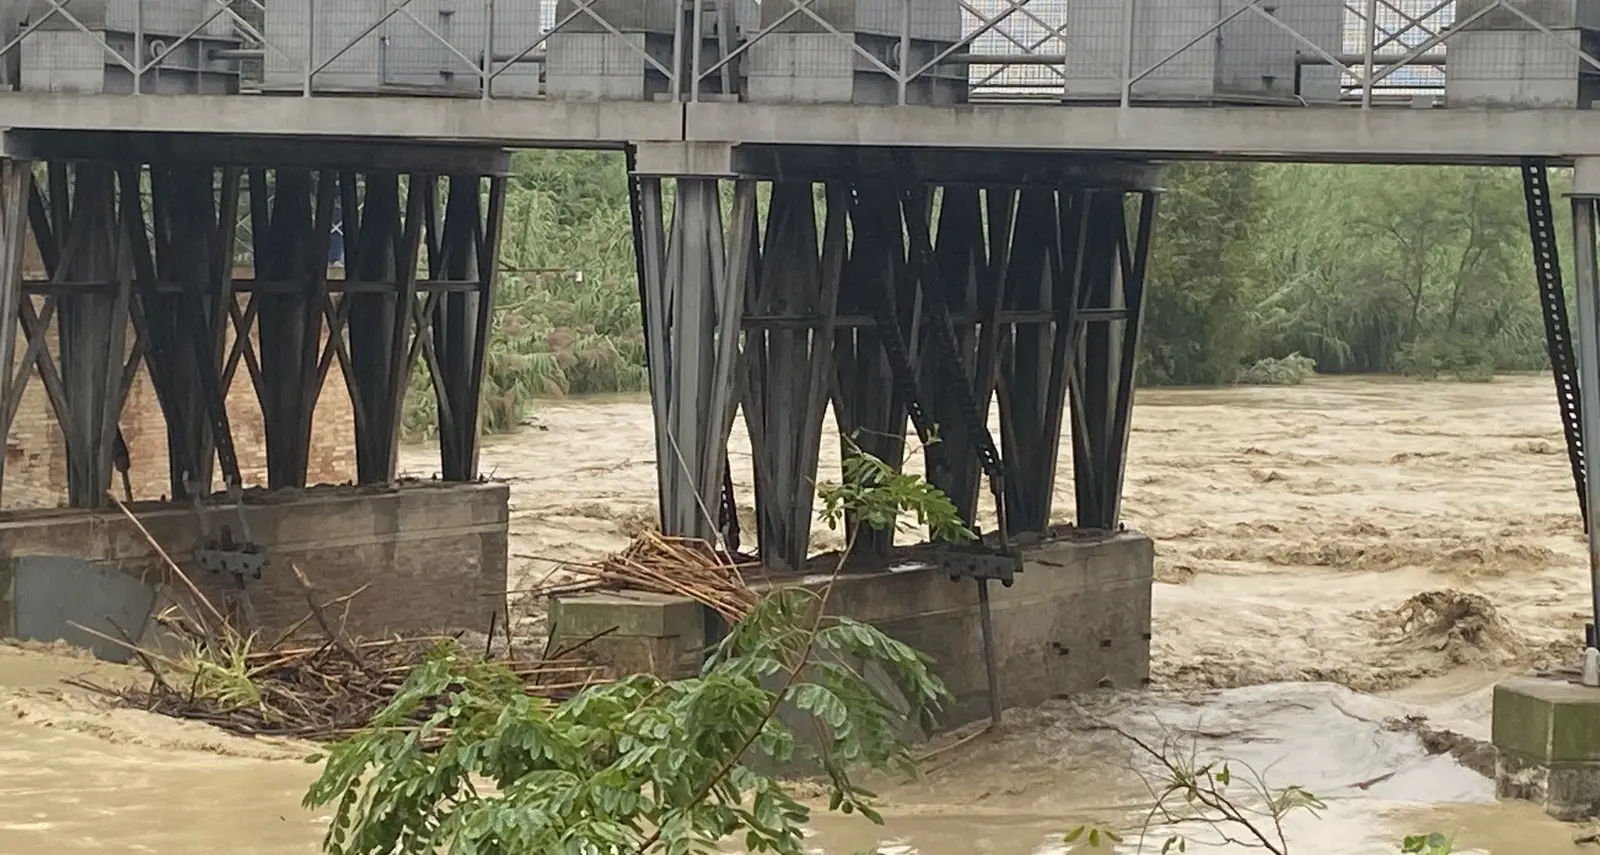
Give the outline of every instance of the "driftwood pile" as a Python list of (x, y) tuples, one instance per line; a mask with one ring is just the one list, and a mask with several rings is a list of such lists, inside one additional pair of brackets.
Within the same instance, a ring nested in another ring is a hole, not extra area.
[(758, 596), (746, 583), (744, 571), (755, 569), (758, 565), (740, 562), (705, 541), (646, 532), (639, 535), (625, 550), (593, 564), (563, 563), (557, 568), (576, 577), (538, 586), (525, 592), (539, 597), (566, 595), (591, 591), (641, 591), (687, 597), (707, 606), (731, 624), (744, 618), (757, 603)]
[[(80, 625), (79, 629), (129, 649), (152, 677), (147, 687), (110, 687), (79, 681), (77, 686), (116, 698), (121, 703), (178, 718), (201, 721), (238, 734), (334, 741), (361, 730), (389, 701), (411, 672), (437, 645), (456, 642), (452, 637), (399, 637), (366, 641), (349, 636), (330, 611), (360, 595), (364, 588), (325, 603), (298, 567), (290, 565), (305, 593), (309, 614), (273, 640), (239, 630), (168, 556), (127, 508), (117, 504), (166, 565), (175, 604), (156, 619), (176, 643), (153, 649), (140, 646), (124, 629), (116, 627), (119, 639)], [(522, 678), (531, 694), (560, 700), (605, 679), (603, 670), (577, 657), (578, 647), (519, 659), (508, 642), (506, 656), (497, 660)], [(314, 623), (319, 633), (309, 636), (302, 631)]]
[[(441, 639), (396, 638), (355, 644), (357, 656), (351, 657), (340, 645), (324, 644), (244, 652), (238, 667), (211, 667), (209, 663), (172, 664), (171, 672), (188, 672), (188, 685), (158, 677), (147, 687), (111, 688), (79, 684), (114, 696), (127, 705), (174, 717), (207, 723), (236, 734), (334, 742), (360, 730), (387, 704), (411, 671)], [(579, 659), (504, 663), (524, 680), (532, 694), (561, 699), (601, 679), (601, 670)]]

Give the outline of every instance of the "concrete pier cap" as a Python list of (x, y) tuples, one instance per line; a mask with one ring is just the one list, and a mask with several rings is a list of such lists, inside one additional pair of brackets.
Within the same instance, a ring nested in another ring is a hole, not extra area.
[[(299, 567), (322, 596), (329, 600), (356, 592), (342, 618), (347, 632), (361, 637), (487, 629), (506, 608), (509, 486), (504, 483), (405, 482), (392, 486), (328, 486), (245, 493), (242, 512), (254, 541), (264, 549), (270, 562), (260, 578), (245, 578), (259, 630), (267, 639), (299, 624), (307, 614), (306, 593), (290, 568)], [(114, 636), (118, 629), (105, 622), (105, 611), (86, 611), (85, 580), (112, 587), (95, 593), (101, 600), (116, 599), (122, 591), (148, 587), (151, 598), (124, 628), (136, 636), (156, 628), (150, 617), (158, 592), (171, 583), (163, 560), (152, 550), (145, 533), (171, 557), (218, 608), (225, 610), (237, 593), (232, 577), (198, 568), (191, 552), (200, 539), (199, 518), (187, 503), (137, 502), (128, 506), (143, 528), (141, 533), (117, 510), (52, 509), (0, 512), (0, 637), (18, 636), (44, 642), (64, 639), (90, 648), (97, 640), (65, 624), (67, 618)], [(213, 525), (237, 525), (232, 513), (212, 512)], [(37, 561), (44, 558), (72, 559), (71, 563)], [(80, 572), (66, 573), (59, 568), (77, 565)], [(103, 581), (113, 575), (120, 584)]]
[(1590, 688), (1563, 677), (1546, 675), (1513, 679), (1498, 684), (1493, 693), (1492, 742), (1496, 750), (1496, 796), (1531, 801), (1557, 820), (1574, 822), (1600, 816), (1600, 688)]
[[(1012, 587), (991, 586), (996, 658), (1003, 705), (1009, 708), (1034, 706), (1049, 700), (1099, 688), (1141, 688), (1149, 679), (1154, 548), (1149, 536), (1127, 531), (1052, 537), (1023, 547), (1024, 569)], [(953, 728), (987, 717), (987, 678), (982, 652), (977, 585), (971, 581), (952, 582), (911, 548), (879, 570), (848, 571), (835, 582), (828, 611), (863, 621), (928, 655), (954, 698), (936, 717), (937, 729)], [(666, 679), (692, 676), (699, 671), (708, 640), (700, 606), (688, 598), (656, 595), (594, 593), (555, 598), (551, 608), (552, 645), (562, 647), (604, 634), (584, 649), (618, 673), (651, 673)], [(758, 586), (804, 585), (821, 587), (833, 569), (825, 563), (804, 574), (776, 577)]]
[(1574, 159), (1572, 186), (1568, 197), (1584, 199), (1593, 199), (1600, 198), (1600, 157), (1580, 157)]

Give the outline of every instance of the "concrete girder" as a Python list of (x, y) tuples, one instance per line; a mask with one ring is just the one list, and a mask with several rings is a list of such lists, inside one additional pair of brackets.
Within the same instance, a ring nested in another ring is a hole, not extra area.
[(1600, 111), (1295, 107), (1115, 107), (1034, 105), (979, 105), (960, 107), (726, 104), (700, 103), (685, 105), (685, 135), (692, 140), (734, 141), (745, 144), (916, 147), (974, 151), (1017, 150), (1087, 153), (1157, 159), (1283, 161), (1288, 162), (1512, 165), (1521, 157), (1538, 156), (1565, 163), (1578, 156), (1600, 156)]
[(1150, 159), (1241, 159), (1316, 162), (1510, 165), (1525, 157), (1542, 157), (1561, 164), (1583, 156), (1600, 156), (1600, 111), (1549, 109), (1510, 110), (1311, 107), (1118, 107), (1042, 105), (893, 106), (506, 100), (370, 97), (183, 96), (166, 98), (0, 93), (0, 125), (11, 129), (108, 130), (277, 137), (302, 136), (396, 143), (419, 141), (541, 147), (623, 148), (631, 143), (698, 142), (767, 145), (919, 147), (971, 151), (1013, 150), (1112, 155)]

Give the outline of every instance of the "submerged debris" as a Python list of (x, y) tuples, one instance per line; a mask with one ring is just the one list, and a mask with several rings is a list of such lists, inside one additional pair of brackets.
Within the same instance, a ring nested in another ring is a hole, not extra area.
[[(148, 687), (111, 688), (76, 680), (75, 685), (117, 698), (122, 703), (172, 717), (204, 722), (239, 735), (286, 737), (322, 742), (340, 740), (360, 730), (383, 708), (403, 684), (411, 670), (440, 645), (455, 645), (453, 638), (397, 638), (380, 641), (333, 643), (267, 649), (225, 648), (226, 661), (216, 663), (200, 652), (177, 659), (157, 659)], [(575, 658), (568, 659), (502, 662), (522, 679), (532, 694), (560, 700), (603, 678), (602, 669)], [(187, 677), (187, 684), (173, 678)]]
[[(145, 532), (181, 594), (176, 604), (157, 618), (173, 643), (158, 650), (139, 646), (124, 632), (119, 640), (85, 627), (79, 628), (130, 649), (152, 678), (147, 687), (109, 687), (78, 680), (73, 684), (126, 704), (173, 717), (204, 722), (237, 734), (334, 742), (360, 731), (392, 699), (414, 667), (441, 651), (497, 661), (521, 679), (530, 694), (559, 701), (609, 678), (604, 669), (577, 655), (592, 638), (571, 647), (524, 659), (509, 641), (496, 656), (492, 625), (485, 651), (464, 650), (457, 636), (416, 636), (363, 641), (345, 634), (343, 620), (330, 616), (330, 609), (359, 595), (364, 589), (324, 602), (299, 567), (290, 565), (306, 596), (309, 614), (273, 641), (263, 642), (259, 635), (238, 629)], [(623, 551), (594, 566), (567, 566), (588, 579), (551, 586), (540, 593), (570, 593), (591, 589), (651, 591), (691, 597), (733, 622), (748, 614), (758, 598), (745, 584), (738, 563), (706, 542), (645, 532)], [(317, 636), (296, 634), (313, 625)]]
[(1454, 665), (1502, 664), (1513, 661), (1527, 653), (1528, 643), (1499, 614), (1492, 602), (1481, 594), (1450, 589), (1417, 593), (1397, 608), (1379, 615), (1380, 623), (1395, 640), (1417, 647), (1439, 651)]
[(1424, 716), (1409, 715), (1404, 717), (1387, 720), (1384, 725), (1387, 730), (1414, 734), (1420, 741), (1425, 751), (1431, 756), (1447, 754), (1467, 769), (1492, 780), (1495, 776), (1496, 750), (1492, 744), (1446, 729), (1433, 727)]
[[(235, 734), (335, 741), (359, 731), (388, 703), (413, 669), (442, 648), (458, 654), (489, 658), (489, 651), (466, 651), (455, 636), (401, 636), (367, 641), (347, 635), (343, 620), (329, 614), (331, 609), (361, 594), (365, 588), (325, 602), (298, 566), (290, 566), (305, 593), (309, 614), (272, 641), (239, 627), (219, 610), (123, 507), (163, 562), (175, 590), (175, 604), (156, 618), (166, 637), (161, 645), (141, 646), (119, 627), (117, 639), (83, 626), (78, 628), (131, 650), (152, 678), (146, 687), (110, 687), (79, 680), (73, 685), (113, 698), (126, 705), (180, 718), (204, 722)], [(505, 655), (493, 658), (521, 679), (531, 694), (560, 700), (607, 678), (604, 669), (577, 656), (577, 647), (523, 659), (507, 644)], [(316, 635), (300, 634), (308, 626), (317, 629)]]

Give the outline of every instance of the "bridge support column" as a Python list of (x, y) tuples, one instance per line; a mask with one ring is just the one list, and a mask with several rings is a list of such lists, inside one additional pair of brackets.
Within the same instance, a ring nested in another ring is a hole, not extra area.
[[(1600, 625), (1600, 518), (1593, 512), (1600, 500), (1600, 471), (1586, 465), (1586, 441), (1600, 435), (1600, 253), (1600, 159), (1580, 158), (1575, 165), (1571, 201), (1577, 318), (1569, 325), (1558, 254), (1547, 166), (1542, 160), (1524, 161), (1523, 176), (1535, 268), (1546, 325), (1548, 349), (1574, 477), (1588, 535), (1593, 610), (1585, 644), (1572, 643), (1572, 664), (1579, 664), (1584, 646), (1596, 646), (1596, 627)], [(1533, 801), (1558, 820), (1577, 821), (1600, 812), (1600, 739), (1600, 686), (1584, 685), (1578, 669), (1564, 673), (1510, 680), (1495, 687), (1492, 740), (1497, 750), (1496, 795)]]
[[(142, 354), (139, 339), (130, 340), (128, 319), (133, 295), (127, 264), (130, 248), (124, 221), (129, 214), (119, 206), (119, 181), (115, 168), (107, 164), (53, 162), (13, 181), (10, 189), (26, 193), (28, 217), (48, 284), (36, 289), (23, 282), (16, 302), (18, 319), (27, 347), (5, 401), (8, 428), (17, 411), (30, 367), (37, 370), (64, 438), (67, 503), (72, 507), (91, 508), (103, 506), (122, 444), (118, 420)], [(56, 334), (52, 353), (49, 331), (53, 321)]]
[[(29, 161), (0, 158), (0, 441), (8, 441), (15, 411), (11, 404), (13, 387), (20, 382), (13, 375), (19, 305), (22, 299), (23, 257), (27, 229), (26, 224), (32, 165)], [(3, 494), (7, 454), (5, 448), (0, 448), (0, 494)]]
[[(173, 504), (142, 503), (138, 510), (152, 536), (194, 575), (221, 608), (243, 616), (242, 630), (282, 631), (301, 613), (305, 592), (288, 567), (295, 558), (320, 590), (339, 597), (378, 582), (353, 610), (352, 626), (376, 633), (486, 626), (506, 590), (506, 489), (476, 482), (479, 417), (508, 161), (504, 151), (477, 147), (176, 135), (6, 131), (0, 176), (0, 411), (8, 432), (34, 376), (60, 428), (66, 460), (63, 486), (50, 428), (34, 415), (19, 436), (31, 446), (4, 486), (29, 497), (0, 519), (0, 568), (22, 555), (65, 555), (139, 575), (157, 562), (118, 514), (101, 512), (118, 467), (135, 499), (172, 498)], [(406, 390), (418, 365), (427, 365), (434, 408), (412, 408), (438, 432), (444, 485), (394, 485)], [(233, 537), (265, 552), (260, 574), (197, 573)], [(262, 502), (251, 494), (200, 515), (182, 499), (209, 497), (221, 473), (224, 484), (286, 490)], [(72, 592), (57, 580), (13, 604), (34, 614), (73, 614)], [(160, 412), (124, 410), (132, 387), (152, 392)], [(56, 504), (61, 485), (76, 514), (30, 514), (24, 507)], [(301, 491), (314, 483), (343, 482), (352, 476), (374, 490)], [(347, 239), (343, 276), (329, 248), (336, 229)], [(31, 233), (38, 254), (23, 260), (24, 231)], [(353, 438), (355, 471), (345, 468)], [(349, 423), (354, 436), (330, 437)]]
[[(905, 455), (909, 411), (940, 441), (924, 453), (927, 478), (950, 495), (965, 518), (977, 519), (985, 473), (972, 434), (998, 400), (1012, 534), (1049, 532), (1063, 413), (1071, 411), (1079, 527), (1105, 531), (1117, 528), (1145, 265), (1155, 210), (1155, 168), (1022, 155), (969, 157), (954, 153), (654, 146), (639, 148), (634, 176), (640, 274), (655, 415), (664, 532), (705, 537), (729, 527), (725, 450), (737, 403), (752, 440), (758, 551), (771, 569), (804, 568), (815, 518), (815, 492), (825, 412), (831, 404), (842, 440), (898, 467)], [(851, 534), (862, 560), (886, 559), (893, 548), (893, 534), (861, 526)], [(939, 358), (930, 307), (938, 296), (947, 307), (959, 363)], [(677, 197), (670, 230), (661, 214), (664, 179), (674, 180)], [(914, 253), (931, 255), (934, 281), (921, 281)], [(770, 191), (764, 222), (754, 202), (760, 182)], [(717, 202), (727, 175), (732, 199)]]
[(1600, 516), (1591, 511), (1600, 505), (1600, 469), (1589, 467), (1583, 454), (1584, 440), (1600, 436), (1600, 256), (1597, 252), (1597, 235), (1600, 231), (1600, 159), (1579, 159), (1575, 165), (1571, 198), (1574, 238), (1577, 326), (1572, 338), (1575, 345), (1579, 460), (1583, 475), (1581, 490), (1590, 556), (1592, 604), (1589, 646), (1600, 646), (1595, 628), (1600, 628)]
[[(733, 180), (731, 213), (725, 220), (722, 201), (723, 180), (731, 177), (727, 145), (642, 146), (635, 154), (631, 178), (634, 207), (635, 243), (655, 431), (661, 523), (665, 534), (715, 539), (736, 525), (723, 496), (730, 495), (726, 448), (737, 406), (735, 378), (739, 355), (739, 323), (756, 262), (756, 182)], [(670, 226), (664, 218), (668, 183), (674, 192)]]
[(1014, 324), (999, 383), (1001, 426), (1009, 465), (1007, 502), (1012, 533), (1047, 532), (1052, 519), (1063, 416), (1069, 416), (1077, 527), (1111, 532), (1120, 524), (1120, 501), (1131, 415), (1135, 365), (1146, 270), (1158, 191), (1148, 187), (1125, 192), (1119, 188), (1030, 188), (1022, 189), (1008, 285), (1008, 307), (1032, 322)]
[(1130, 431), (1140, 327), (1143, 314), (1146, 273), (1158, 198), (1154, 190), (1137, 193), (1135, 205), (1125, 195), (1094, 192), (1077, 204), (1090, 216), (1083, 253), (1085, 280), (1080, 287), (1077, 326), (1084, 336), (1076, 382), (1070, 382), (1077, 527), (1110, 532), (1121, 526), (1121, 504)]
[[(420, 361), (432, 383), (444, 481), (475, 480), (480, 407), (508, 162), (503, 151), (434, 146), (383, 146), (305, 141), (234, 141), (217, 138), (14, 132), (7, 135), (8, 153), (38, 152), (38, 165), (8, 160), (0, 184), (0, 287), (14, 319), (0, 324), (13, 339), (19, 328), (28, 347), (7, 359), (0, 415), (9, 427), (31, 375), (38, 375), (64, 435), (69, 505), (98, 508), (129, 453), (119, 425), (125, 398), (143, 368), (165, 416), (168, 479), (164, 493), (177, 500), (213, 490), (219, 465), (226, 480), (260, 478), (269, 489), (304, 487), (318, 476), (311, 462), (312, 425), (330, 371), (336, 363), (350, 396), (358, 483), (393, 481), (407, 387)], [(244, 472), (234, 449), (233, 421), (253, 421), (258, 407), (266, 446), (263, 473)], [(21, 210), (43, 266), (43, 278), (21, 276)], [(337, 229), (347, 241), (345, 276), (330, 277), (330, 239)]]

